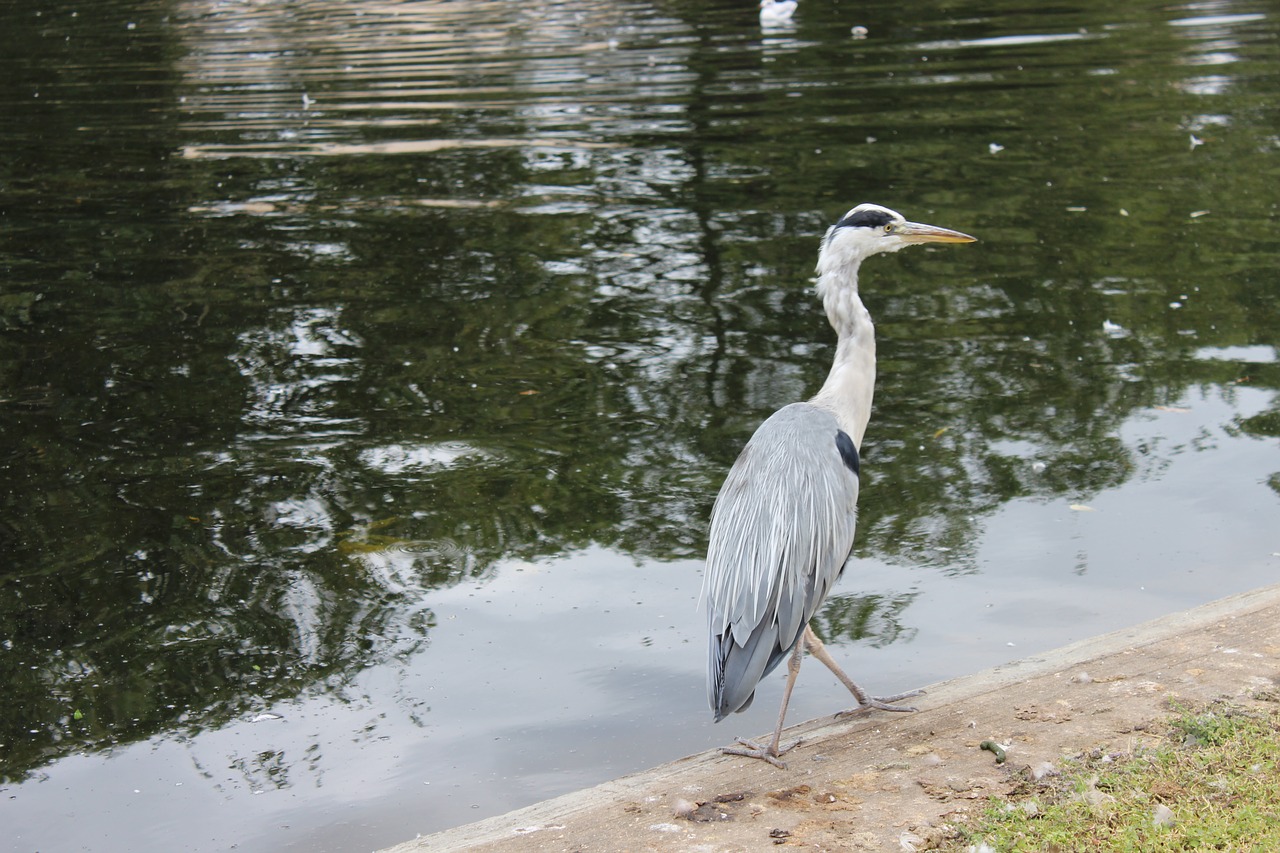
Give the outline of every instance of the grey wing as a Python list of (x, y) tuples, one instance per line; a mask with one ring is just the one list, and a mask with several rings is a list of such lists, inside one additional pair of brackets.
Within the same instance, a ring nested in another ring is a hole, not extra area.
[(731, 469), (713, 507), (702, 596), (709, 624), (708, 698), (717, 721), (750, 705), (757, 683), (788, 655), (842, 570), (853, 543), (859, 467), (857, 449), (829, 412), (805, 402), (782, 408), (759, 427)]

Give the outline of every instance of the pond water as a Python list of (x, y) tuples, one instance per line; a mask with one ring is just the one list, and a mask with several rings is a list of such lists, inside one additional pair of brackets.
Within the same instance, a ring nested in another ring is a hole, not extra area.
[[(1280, 573), (1280, 231), (1280, 19), (1265, 2), (1083, 3), (1037, 10), (1004, 0), (938, 4), (804, 0), (793, 27), (761, 31), (752, 2), (452, 2), (52, 0), (0, 9), (0, 547), (0, 817), (2, 850), (365, 850), (447, 828), (770, 729), (782, 683), (776, 673), (749, 712), (713, 727), (703, 690), (704, 638), (696, 607), (709, 506), (729, 464), (762, 418), (821, 385), (833, 340), (811, 288), (818, 237), (832, 220), (862, 200), (979, 236), (981, 243), (870, 260), (861, 281), (881, 341), (876, 406), (866, 442), (858, 546), (817, 627), (857, 679), (879, 693), (922, 686), (1274, 581)], [(818, 666), (801, 675), (790, 721), (845, 708), (848, 694)]]

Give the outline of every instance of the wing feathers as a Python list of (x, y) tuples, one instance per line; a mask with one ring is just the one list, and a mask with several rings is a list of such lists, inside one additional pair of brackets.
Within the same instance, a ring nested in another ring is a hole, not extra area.
[(717, 720), (748, 704), (760, 679), (773, 670), (789, 653), (839, 575), (853, 543), (858, 478), (846, 461), (848, 449), (837, 443), (838, 424), (830, 413), (809, 403), (788, 405), (762, 424), (730, 470), (713, 509), (702, 598), (707, 611), (710, 633), (708, 695)]

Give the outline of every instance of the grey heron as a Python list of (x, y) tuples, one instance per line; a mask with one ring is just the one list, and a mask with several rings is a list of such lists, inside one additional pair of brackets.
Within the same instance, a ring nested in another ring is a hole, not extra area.
[(828, 229), (820, 245), (816, 290), (838, 337), (833, 364), (821, 389), (808, 401), (787, 405), (761, 423), (729, 471), (712, 510), (701, 601), (709, 626), (708, 697), (716, 722), (751, 705), (759, 681), (789, 656), (787, 680), (772, 742), (766, 745), (738, 738), (739, 747), (723, 747), (725, 753), (761, 758), (782, 768), (780, 741), (787, 708), (805, 647), (835, 673), (859, 703), (855, 709), (915, 710), (892, 703), (920, 694), (920, 690), (887, 697), (872, 697), (848, 677), (833, 660), (808, 624), (843, 571), (853, 544), (861, 462), (859, 453), (871, 411), (876, 366), (874, 326), (858, 292), (858, 269), (865, 258), (919, 244), (973, 242), (975, 238), (954, 230), (907, 221), (900, 213), (875, 204), (858, 204)]

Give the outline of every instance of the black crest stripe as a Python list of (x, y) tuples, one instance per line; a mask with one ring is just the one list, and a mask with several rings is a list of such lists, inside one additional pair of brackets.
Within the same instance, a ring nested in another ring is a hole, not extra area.
[(837, 227), (872, 227), (877, 228), (882, 227), (894, 221), (893, 217), (885, 211), (873, 209), (854, 212), (843, 218), (837, 223)]

